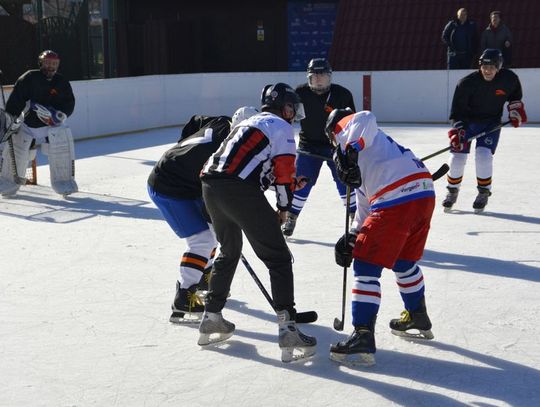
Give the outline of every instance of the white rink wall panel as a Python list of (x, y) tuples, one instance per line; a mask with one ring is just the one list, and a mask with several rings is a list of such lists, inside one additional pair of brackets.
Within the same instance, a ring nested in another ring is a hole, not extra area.
[[(259, 106), (261, 89), (268, 83), (285, 82), (294, 87), (306, 81), (305, 72), (253, 72), (249, 73), (216, 73), (157, 75), (72, 82), (76, 100), (75, 113), (68, 119), (75, 138), (81, 139), (162, 127), (182, 125), (194, 114), (218, 115), (231, 115), (237, 107), (244, 105)], [(357, 110), (362, 110), (364, 96), (363, 75), (371, 75), (371, 107), (380, 122), (447, 123), (452, 98), (456, 84), (470, 70), (438, 71), (419, 71), (333, 72), (333, 82), (345, 86), (352, 92)], [(530, 122), (540, 122), (540, 69), (514, 69), (520, 77), (524, 92), (524, 101)]]

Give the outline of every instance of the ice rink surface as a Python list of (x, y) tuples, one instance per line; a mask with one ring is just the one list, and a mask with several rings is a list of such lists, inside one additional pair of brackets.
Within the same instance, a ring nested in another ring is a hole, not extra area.
[[(435, 340), (415, 343), (391, 335), (387, 321), (400, 315), (402, 305), (392, 272), (385, 269), (381, 282), (383, 297), (376, 330), (377, 350), (375, 367), (353, 369), (337, 365), (327, 357), (330, 344), (347, 337), (352, 330), (349, 293), (344, 333), (333, 331), (331, 322), (341, 314), (342, 270), (334, 262), (333, 245), (343, 232), (345, 215), (328, 170), (324, 169), (301, 215), (289, 245), (294, 257), (297, 310), (317, 310), (320, 320), (300, 329), (318, 338), (317, 357), (304, 364), (281, 364), (274, 313), (246, 270), (240, 263), (223, 316), (236, 324), (235, 335), (223, 346), (204, 351), (197, 346), (197, 326), (174, 326), (168, 322), (175, 286), (179, 257), (185, 247), (164, 222), (146, 192), (146, 180), (152, 165), (179, 136), (177, 128), (77, 142), (77, 179), (81, 192), (64, 199), (51, 192), (48, 166), (38, 166), (38, 186), (24, 186), (15, 199), (0, 199), (1, 244), (0, 315), (0, 406), (388, 406), (540, 406), (540, 177), (539, 172), (540, 126), (532, 125), (520, 129), (504, 128), (495, 160), (493, 193), (485, 214), (475, 215), (471, 207), (476, 193), (473, 156), (469, 158), (463, 187), (454, 213), (444, 214), (440, 205), (445, 193), (445, 180), (436, 181), (437, 206), (422, 266), (426, 284), (426, 298)], [(446, 126), (381, 125), (395, 139), (422, 157), (447, 145)], [(269, 290), (268, 274), (245, 241), (244, 254)], [(433, 172), (448, 158), (446, 153), (425, 162)]]

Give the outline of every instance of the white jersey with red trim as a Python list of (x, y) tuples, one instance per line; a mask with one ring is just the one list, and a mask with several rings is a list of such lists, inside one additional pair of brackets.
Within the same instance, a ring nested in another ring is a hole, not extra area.
[[(412, 200), (435, 195), (433, 181), (430, 173), (421, 161), (413, 152), (397, 143), (389, 136), (378, 128), (375, 116), (371, 111), (362, 111), (345, 118), (338, 124), (341, 129), (336, 136), (336, 140), (343, 152), (348, 145), (358, 150), (358, 165), (360, 169), (362, 182), (361, 190), (372, 210), (392, 206)], [(357, 205), (362, 205), (357, 201)]]
[(235, 177), (260, 185), (263, 191), (273, 184), (276, 188), (277, 206), (281, 209), (287, 209), (292, 199), (292, 187), (296, 169), (295, 170), (296, 147), (293, 127), (283, 119), (269, 112), (262, 112), (239, 123), (231, 132), (218, 149), (207, 161), (202, 171), (202, 177)]

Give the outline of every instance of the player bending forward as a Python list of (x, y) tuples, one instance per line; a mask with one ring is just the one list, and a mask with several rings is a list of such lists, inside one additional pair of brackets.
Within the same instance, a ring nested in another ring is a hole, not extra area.
[(187, 248), (180, 258), (179, 272), (176, 284), (176, 295), (171, 306), (172, 312), (169, 320), (173, 323), (196, 322), (200, 321), (204, 306), (200, 297), (205, 295), (208, 288), (209, 277), (217, 244), (214, 231), (204, 205), (199, 174), (204, 164), (211, 154), (214, 153), (232, 129), (241, 121), (257, 113), (254, 107), (242, 107), (235, 112), (232, 119), (226, 116), (211, 117), (205, 116), (193, 116), (183, 129), (181, 137), (177, 144), (165, 152), (153, 169), (148, 179), (148, 193), (173, 231), (181, 238), (186, 240)]
[[(279, 329), (279, 346), (282, 351), (282, 361), (289, 362), (296, 358), (308, 357), (315, 354), (316, 338), (305, 335), (296, 327), (292, 259), (280, 228), (290, 207), (295, 186), (295, 158), (296, 148), (292, 121), (303, 118), (303, 108), (297, 93), (288, 85), (280, 83), (264, 87), (262, 95), (262, 112), (242, 122), (235, 128), (205, 165), (201, 175), (204, 200), (212, 221), (220, 247), (220, 252), (214, 263), (202, 322), (199, 328), (200, 335), (198, 343), (202, 346), (231, 338), (236, 326), (223, 318), (222, 313), (238, 262), (241, 256), (243, 242), (242, 231), (250, 242), (253, 249), (269, 270), (272, 295), (278, 319)], [(277, 214), (266, 198), (263, 191), (274, 185), (277, 202)]]
[[(38, 59), (39, 69), (27, 71), (18, 79), (6, 104), (6, 112), (13, 117), (18, 117), (24, 110), (24, 121), (16, 133), (11, 136), (10, 148), (4, 148), (0, 179), (0, 193), (4, 196), (13, 196), (25, 182), (25, 175), (31, 155), (31, 149), (37, 143), (42, 143), (43, 152), (48, 155), (50, 170), (51, 185), (56, 193), (66, 196), (79, 190), (74, 178), (74, 147), (72, 134), (65, 122), (74, 110), (75, 100), (69, 81), (57, 73), (60, 62), (59, 56), (55, 52), (48, 50), (42, 52)], [(15, 156), (15, 164), (11, 159)]]
[(356, 188), (357, 206), (355, 221), (348, 236), (343, 236), (335, 245), (336, 262), (341, 266), (349, 266), (353, 257), (354, 282), (352, 292), (352, 323), (355, 329), (348, 339), (331, 346), (330, 358), (339, 362), (369, 366), (375, 363), (375, 325), (381, 298), (381, 289), (379, 281), (383, 268), (393, 269), (405, 309), (401, 318), (389, 321), (392, 333), (402, 336), (411, 336), (432, 339), (431, 323), (426, 310), (423, 273), (417, 263), (421, 259), (428, 234), (435, 201), (433, 182), (430, 173), (412, 151), (400, 145), (378, 128), (375, 116), (367, 110), (352, 115), (349, 110), (334, 110), (328, 118), (327, 135), (336, 148), (334, 158), (340, 179), (350, 187)]

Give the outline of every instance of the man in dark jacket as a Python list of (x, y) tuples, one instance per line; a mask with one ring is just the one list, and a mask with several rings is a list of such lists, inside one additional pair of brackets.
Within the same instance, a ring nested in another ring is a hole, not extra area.
[(467, 69), (471, 68), (473, 58), (478, 43), (476, 22), (468, 19), (467, 9), (461, 7), (457, 12), (457, 18), (451, 20), (445, 27), (442, 34), (442, 41), (448, 46), (447, 57), (448, 69)]
[[(17, 117), (24, 112), (24, 120), (17, 133), (13, 135), (10, 141), (12, 154), (5, 148), (0, 179), (0, 191), (3, 196), (14, 195), (18, 190), (24, 178), (30, 157), (31, 145), (43, 143), (48, 147), (48, 155), (51, 174), (51, 184), (56, 193), (67, 195), (79, 190), (74, 178), (74, 153), (73, 140), (70, 129), (65, 123), (66, 119), (73, 113), (75, 105), (75, 98), (69, 81), (57, 72), (61, 61), (58, 54), (50, 50), (46, 50), (41, 53), (38, 58), (39, 69), (29, 70), (18, 79), (6, 104), (6, 112), (13, 117)], [(12, 163), (12, 156), (15, 156), (15, 167)]]
[(511, 67), (511, 49), (513, 41), (512, 34), (509, 29), (501, 20), (501, 11), (492, 11), (490, 14), (490, 23), (482, 34), (481, 41), (481, 50), (490, 49), (497, 49), (501, 51), (503, 58), (503, 67)]

